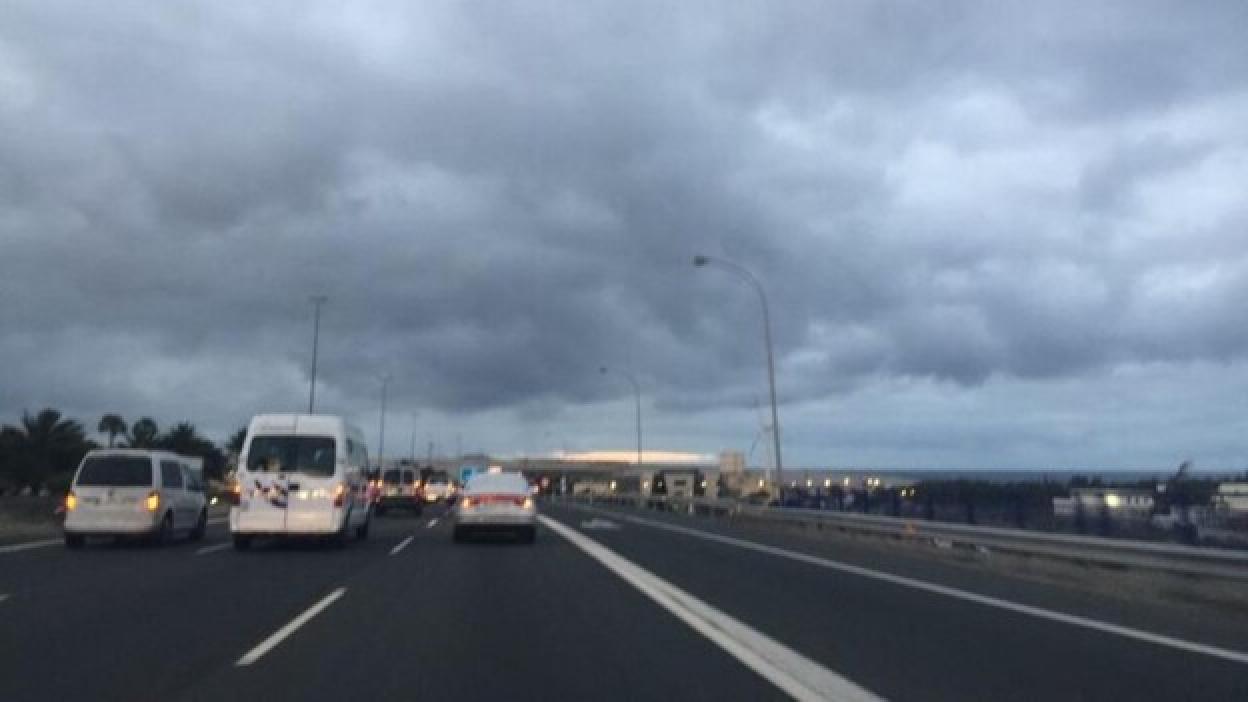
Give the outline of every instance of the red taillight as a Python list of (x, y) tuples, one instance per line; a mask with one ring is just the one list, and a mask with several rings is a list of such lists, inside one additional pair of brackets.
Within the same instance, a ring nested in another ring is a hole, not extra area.
[(237, 484), (232, 485), (228, 493), (228, 499), (230, 504), (236, 506), (240, 504), (241, 500), (241, 485), (236, 483)]
[(470, 508), (474, 507), (477, 501), (472, 498), (468, 497), (461, 498), (460, 504), (462, 508)]
[(523, 507), (527, 501), (527, 498), (523, 497), (515, 497), (512, 501), (514, 505)]
[(335, 486), (333, 503), (334, 507), (342, 507), (345, 503), (347, 492), (347, 485), (340, 483)]

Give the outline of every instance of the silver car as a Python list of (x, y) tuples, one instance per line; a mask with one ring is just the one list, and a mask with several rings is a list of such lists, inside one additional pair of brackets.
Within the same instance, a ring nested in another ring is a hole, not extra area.
[(487, 473), (474, 476), (468, 482), (454, 508), (453, 515), (453, 534), (455, 542), (461, 542), (473, 533), (502, 531), (514, 533), (522, 542), (531, 543), (535, 540), (537, 511), (527, 480), (520, 473)]

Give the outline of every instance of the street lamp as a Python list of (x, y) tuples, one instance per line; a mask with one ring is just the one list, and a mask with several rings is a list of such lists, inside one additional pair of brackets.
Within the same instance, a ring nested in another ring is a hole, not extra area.
[(309, 300), (314, 304), (314, 333), (310, 385), (308, 412), (310, 414), (314, 413), (316, 382), (318, 360), (319, 340), (319, 323), (322, 305), (329, 299), (324, 295), (312, 295)]
[[(640, 386), (636, 378), (631, 372), (625, 371), (619, 371), (633, 386), (635, 392), (636, 410), (636, 427), (637, 453), (636, 464), (638, 468), (641, 468), (643, 462), (641, 404), (641, 393)], [(600, 373), (604, 375), (608, 373), (609, 369), (604, 366), (600, 368)]]
[(384, 457), (385, 423), (387, 404), (387, 394), (388, 384), (391, 379), (391, 375), (387, 373), (379, 376), (381, 384), (381, 407), (379, 433), (379, 442), (378, 453), (379, 469), (382, 473), (382, 478), (384, 481)]
[(762, 310), (763, 322), (763, 331), (766, 353), (772, 421), (772, 430), (775, 460), (775, 484), (779, 487), (783, 485), (783, 468), (781, 452), (781, 439), (777, 405), (774, 365), (774, 356), (768, 303), (764, 288), (758, 278), (746, 268), (738, 264), (721, 259), (715, 259), (702, 255), (694, 256), (693, 263), (695, 267), (704, 267), (710, 264), (715, 264), (735, 273), (751, 284), (758, 294)]

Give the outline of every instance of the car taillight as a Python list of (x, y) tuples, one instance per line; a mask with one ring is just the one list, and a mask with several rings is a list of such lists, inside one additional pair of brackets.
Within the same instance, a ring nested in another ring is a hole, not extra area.
[(159, 492), (153, 490), (148, 495), (145, 502), (146, 509), (150, 512), (155, 512), (159, 509), (160, 503), (160, 497)]
[(534, 506), (533, 498), (527, 497), (523, 499), (521, 506), (525, 509), (532, 509)]
[(342, 483), (335, 485), (333, 506), (337, 507), (341, 507), (344, 505), (347, 493), (347, 486)]
[(78, 498), (72, 490), (68, 492), (68, 493), (65, 499), (65, 507), (66, 511), (72, 511), (76, 509), (78, 502)]
[(239, 505), (241, 501), (241, 484), (237, 484), (232, 485), (228, 494), (228, 498), (231, 505)]
[(476, 502), (473, 498), (467, 497), (461, 498), (460, 504), (462, 508), (471, 508), (475, 506)]

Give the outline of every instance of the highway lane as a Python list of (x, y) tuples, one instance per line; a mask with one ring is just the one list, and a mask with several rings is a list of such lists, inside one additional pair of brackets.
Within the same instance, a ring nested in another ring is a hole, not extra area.
[[(214, 526), (207, 542), (162, 548), (105, 545), (74, 553), (55, 547), (5, 555), (0, 564), (0, 593), (8, 593), (0, 636), (0, 699), (328, 699), (337, 694), (363, 699), (448, 699), (724, 699), (743, 694), (752, 699), (782, 699), (780, 692), (564, 542), (543, 530), (535, 546), (508, 543), (452, 544), (446, 521), (427, 527), (437, 509), (420, 519), (388, 516), (375, 522), (373, 539), (338, 550), (314, 546), (262, 547), (246, 554), (224, 549), (197, 555), (203, 548), (225, 543), (224, 528)], [(342, 596), (253, 664), (239, 667), (238, 659), (320, 599), (343, 587)], [(391, 555), (397, 545), (410, 538), (407, 547)]]
[[(72, 553), (56, 545), (0, 555), (0, 695), (1, 699), (469, 699), (784, 699), (780, 689), (577, 547), (544, 526), (534, 546), (502, 542), (453, 545), (440, 508), (415, 519), (398, 513), (375, 521), (373, 539), (338, 549), (310, 545), (262, 546), (246, 554), (229, 549), (225, 525), (213, 525), (205, 542), (161, 548), (106, 545)], [(543, 506), (547, 515), (816, 663), (890, 699), (1248, 699), (1248, 667), (942, 597), (612, 517), (615, 530), (589, 521), (592, 515), (558, 506)], [(770, 535), (760, 541), (852, 560), (1047, 606), (1096, 611), (1097, 598), (1077, 598), (1058, 588), (997, 578), (845, 546)], [(1181, 633), (1232, 646), (1248, 632), (1194, 624)], [(730, 533), (708, 521), (646, 514), (647, 519)], [(1164, 617), (1140, 607), (1135, 624), (1170, 625)], [(240, 658), (259, 649), (262, 653), (240, 667)], [(276, 632), (290, 635), (265, 648)]]
[[(1033, 699), (1144, 700), (1195, 699), (1248, 699), (1248, 665), (1164, 647), (962, 601), (629, 521), (634, 517), (719, 533), (732, 531), (707, 520), (631, 512), (586, 512), (551, 506), (546, 512), (570, 523), (595, 517), (613, 519), (621, 528), (594, 530), (594, 537), (614, 551), (882, 695), (897, 700)], [(924, 569), (929, 580), (970, 578), (999, 596), (1017, 596), (1057, 607), (1073, 598), (1063, 589), (934, 566), (902, 563), (911, 570)], [(816, 547), (809, 540), (753, 534), (744, 538), (834, 556), (853, 549), (831, 543)], [(1235, 637), (1214, 626), (1215, 638), (1242, 640), (1248, 633), (1241, 628)], [(888, 561), (864, 550), (855, 557)], [(1073, 599), (1083, 609), (1096, 598)]]

